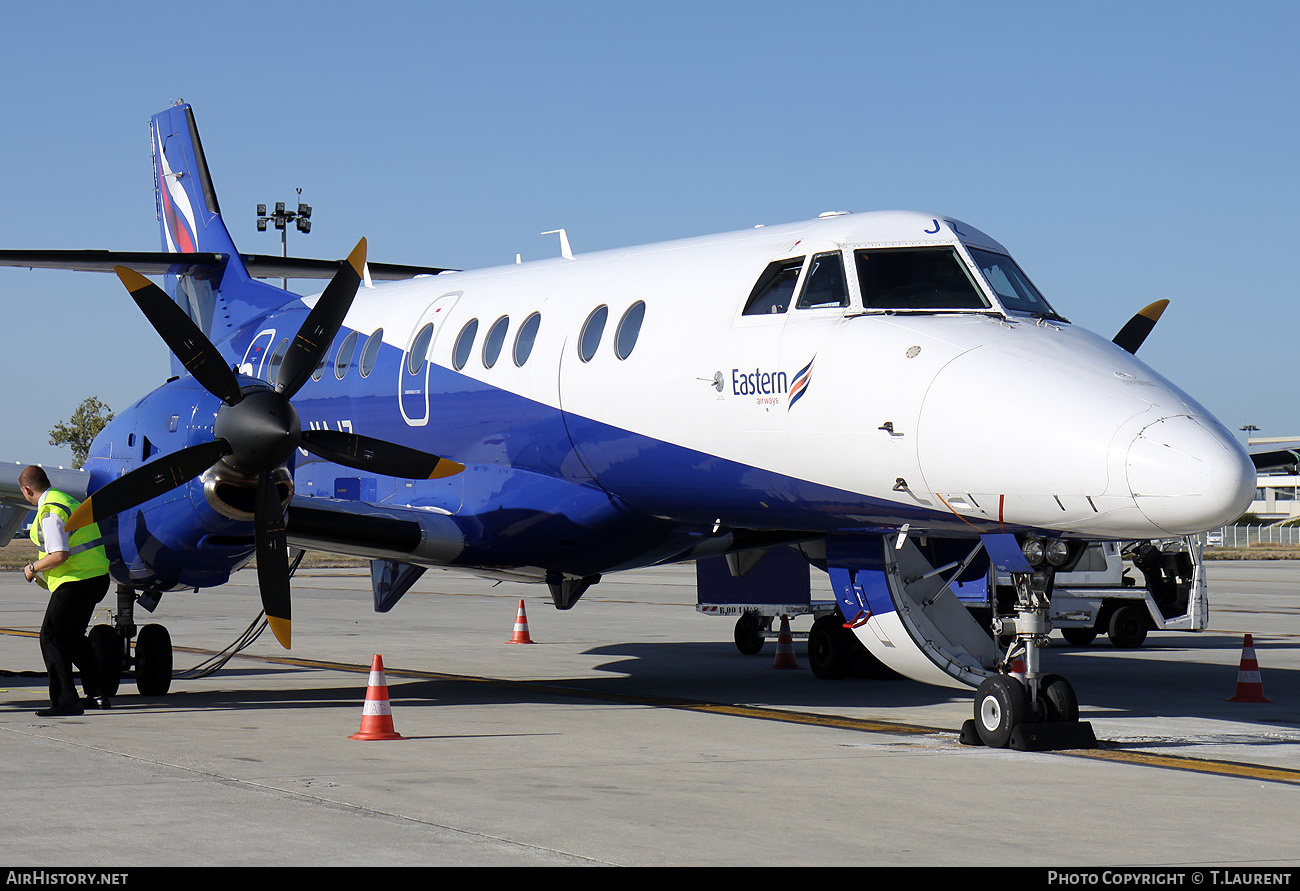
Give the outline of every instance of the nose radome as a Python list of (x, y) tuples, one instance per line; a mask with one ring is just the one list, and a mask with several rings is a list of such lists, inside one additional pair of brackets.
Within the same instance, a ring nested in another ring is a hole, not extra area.
[(1156, 526), (1174, 534), (1192, 534), (1228, 524), (1246, 510), (1252, 499), (1257, 482), (1255, 469), (1244, 449), (1224, 431), (1212, 430), (1186, 414), (1164, 418), (1145, 427), (1130, 444), (1126, 460), (1127, 482), (1138, 508)]

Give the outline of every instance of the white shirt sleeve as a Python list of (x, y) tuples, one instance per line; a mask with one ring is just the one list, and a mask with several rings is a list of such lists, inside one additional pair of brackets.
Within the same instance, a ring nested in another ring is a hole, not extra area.
[(51, 512), (42, 520), (42, 528), (44, 539), (44, 552), (49, 554), (61, 551), (70, 551), (68, 536), (65, 530), (63, 520), (56, 512)]

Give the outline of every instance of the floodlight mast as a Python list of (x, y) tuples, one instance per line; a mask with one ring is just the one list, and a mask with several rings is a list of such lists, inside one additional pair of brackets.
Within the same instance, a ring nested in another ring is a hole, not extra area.
[[(265, 204), (257, 204), (257, 231), (262, 232), (266, 231), (268, 222), (273, 223), (275, 228), (281, 232), (282, 258), (287, 258), (287, 223), (294, 222), (298, 231), (307, 234), (311, 231), (311, 206), (299, 201), (297, 211), (287, 211), (284, 202), (276, 202), (274, 213), (267, 215)], [(282, 278), (282, 288), (287, 290), (287, 278)], [(300, 200), (302, 189), (297, 187), (296, 192)]]

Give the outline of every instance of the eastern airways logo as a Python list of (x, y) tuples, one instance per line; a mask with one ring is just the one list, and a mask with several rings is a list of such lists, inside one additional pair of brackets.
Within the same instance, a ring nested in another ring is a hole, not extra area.
[(807, 393), (810, 382), (814, 359), (793, 375), (793, 380), (785, 371), (770, 371), (759, 368), (747, 372), (734, 367), (731, 372), (732, 394), (738, 396), (754, 396), (758, 405), (779, 405), (783, 396), (788, 397), (787, 412)]

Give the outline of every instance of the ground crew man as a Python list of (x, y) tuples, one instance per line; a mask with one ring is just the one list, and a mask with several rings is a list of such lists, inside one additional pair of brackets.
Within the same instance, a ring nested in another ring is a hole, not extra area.
[[(40, 634), (42, 655), (49, 674), (50, 708), (36, 712), (40, 717), (82, 715), (84, 708), (109, 708), (108, 696), (102, 694), (98, 665), (85, 631), (95, 608), (109, 588), (109, 563), (97, 524), (92, 524), (68, 534), (63, 526), (81, 502), (53, 488), (43, 468), (28, 465), (18, 476), (23, 497), (38, 509), (29, 534), (37, 548), (38, 558), (23, 569), (26, 580), (32, 583), (41, 572), (51, 595)], [(73, 680), (73, 662), (80, 668), (87, 700), (81, 701)]]

